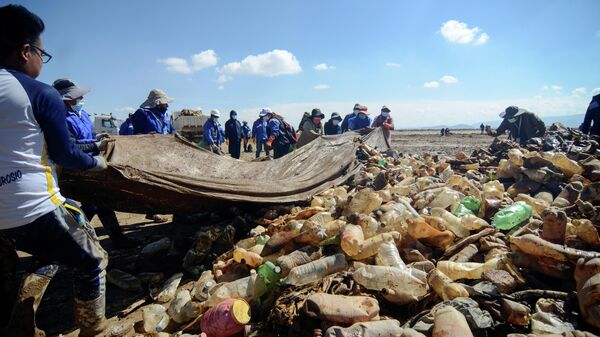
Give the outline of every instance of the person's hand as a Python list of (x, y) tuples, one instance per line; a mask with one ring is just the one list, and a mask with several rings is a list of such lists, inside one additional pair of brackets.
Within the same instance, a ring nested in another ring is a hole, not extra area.
[(97, 134), (96, 138), (99, 140), (106, 139), (104, 138), (109, 138), (112, 136), (107, 133), (99, 133), (101, 134)]
[(253, 138), (251, 139), (253, 144), (256, 144), (256, 138), (255, 137), (251, 137)]
[(229, 139), (226, 139), (226, 144), (229, 145)]
[(105, 138), (107, 139), (103, 139), (100, 141), (95, 143), (98, 149), (98, 150), (102, 152), (107, 150), (108, 144), (115, 141), (115, 139), (109, 138)]
[(99, 172), (100, 171), (106, 170), (108, 167), (108, 166), (104, 157), (99, 155), (100, 156), (94, 156), (93, 158), (95, 159), (96, 163), (96, 165), (92, 168), (89, 169), (89, 171)]

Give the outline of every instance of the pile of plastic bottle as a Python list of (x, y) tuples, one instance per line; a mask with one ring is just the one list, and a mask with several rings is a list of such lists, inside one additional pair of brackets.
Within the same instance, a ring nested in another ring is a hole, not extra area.
[(175, 275), (153, 294), (155, 302), (142, 308), (142, 320), (136, 328), (137, 333), (156, 336), (354, 336), (594, 336), (600, 326), (600, 239), (597, 228), (600, 212), (600, 165), (595, 148), (571, 153), (531, 151), (516, 146), (494, 154), (489, 151), (476, 151), (471, 157), (459, 152), (454, 158), (439, 158), (435, 156), (400, 156), (391, 150), (383, 154), (362, 144), (357, 154), (365, 168), (345, 185), (333, 187), (312, 198), (310, 205), (292, 208), (290, 212), (271, 220), (261, 219), (248, 236), (214, 261), (212, 270), (204, 271), (196, 281), (180, 288), (181, 274)]

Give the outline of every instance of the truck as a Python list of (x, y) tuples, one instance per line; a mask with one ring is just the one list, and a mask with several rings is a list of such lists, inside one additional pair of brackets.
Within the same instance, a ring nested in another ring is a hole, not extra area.
[(203, 127), (205, 123), (209, 118), (209, 116), (203, 115), (201, 109), (183, 109), (179, 111), (176, 111), (173, 115), (173, 128), (186, 139), (194, 143), (198, 143), (202, 140), (203, 132)]
[(118, 135), (119, 131), (119, 126), (122, 121), (115, 118), (112, 114), (105, 114), (95, 115), (94, 120), (94, 130), (96, 134), (105, 133), (112, 135)]

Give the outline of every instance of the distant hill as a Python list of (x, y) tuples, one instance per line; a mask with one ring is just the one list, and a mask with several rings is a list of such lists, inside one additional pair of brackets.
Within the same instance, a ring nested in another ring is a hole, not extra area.
[[(575, 115), (550, 116), (542, 117), (542, 119), (547, 126), (549, 126), (553, 123), (558, 122), (568, 127), (572, 127), (576, 128), (580, 126), (583, 121), (585, 114), (577, 114)], [(410, 129), (430, 129), (437, 130), (442, 128), (459, 129), (478, 129), (481, 123), (448, 125), (447, 124), (430, 126), (423, 127), (409, 128)], [(499, 120), (487, 121), (482, 122), (485, 125), (490, 125), (495, 129), (501, 122), (500, 118)]]

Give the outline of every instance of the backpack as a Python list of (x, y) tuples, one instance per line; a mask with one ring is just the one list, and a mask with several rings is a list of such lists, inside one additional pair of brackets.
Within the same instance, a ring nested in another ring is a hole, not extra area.
[(297, 143), (297, 137), (295, 129), (288, 123), (284, 120), (282, 116), (275, 114), (273, 114), (273, 118), (277, 119), (281, 124), (282, 126), (280, 129), (281, 133), (289, 143), (293, 145)]

